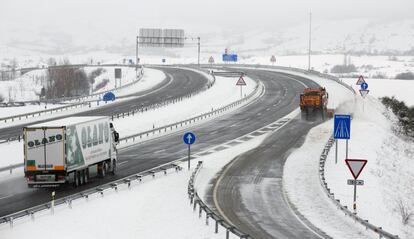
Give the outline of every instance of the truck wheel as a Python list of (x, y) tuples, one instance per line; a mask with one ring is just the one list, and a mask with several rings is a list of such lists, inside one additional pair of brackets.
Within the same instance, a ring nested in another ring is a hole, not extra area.
[(85, 172), (86, 171), (82, 170), (79, 172), (80, 184), (81, 185), (82, 185), (86, 182), (84, 182), (85, 176)]
[(112, 163), (112, 170), (111, 172), (114, 176), (116, 173), (116, 169), (117, 165), (116, 160), (113, 160)]
[(89, 168), (85, 169), (85, 173), (83, 174), (85, 174), (84, 181), (86, 183), (88, 183), (89, 179), (89, 169), (87, 169)]
[(99, 176), (102, 178), (104, 178), (106, 175), (106, 163), (104, 162), (100, 163), (98, 165)]
[(74, 185), (75, 187), (79, 187), (80, 185), (79, 173), (80, 172), (76, 171), (74, 173)]

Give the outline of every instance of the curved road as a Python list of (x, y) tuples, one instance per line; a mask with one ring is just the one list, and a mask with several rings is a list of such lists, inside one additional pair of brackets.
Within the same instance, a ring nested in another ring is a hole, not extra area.
[[(167, 79), (151, 89), (133, 94), (129, 95), (134, 97), (134, 98), (105, 106), (103, 106), (93, 110), (84, 112), (77, 114), (63, 116), (55, 118), (56, 119), (64, 118), (70, 116), (106, 116), (127, 112), (138, 108), (145, 107), (168, 100), (178, 98), (199, 90), (206, 86), (208, 80), (202, 75), (196, 72), (179, 68), (157, 67), (150, 67), (162, 71), (166, 74)], [(1, 129), (0, 134), (0, 139), (6, 139), (22, 134), (22, 129), (25, 125), (18, 126)], [(52, 120), (50, 119), (33, 122), (26, 125), (43, 122)]]
[[(262, 98), (241, 109), (195, 127), (191, 130), (198, 136), (198, 143), (192, 146), (192, 152), (196, 153), (239, 137), (269, 124), (286, 115), (298, 107), (298, 95), (307, 86), (314, 87), (318, 85), (310, 80), (299, 77), (267, 71), (246, 69), (245, 71), (250, 77), (259, 79), (264, 83), (266, 90)], [(92, 183), (76, 188), (69, 187), (57, 190), (57, 198), (78, 192), (88, 188), (136, 173), (184, 157), (187, 152), (187, 148), (182, 142), (181, 134), (178, 133), (120, 150), (120, 164), (117, 175), (108, 177), (104, 179), (92, 179)], [(23, 178), (0, 182), (0, 197), (6, 197), (0, 200), (0, 217), (13, 212), (46, 202), (50, 200), (50, 191), (43, 189), (28, 189)], [(277, 133), (268, 139), (266, 148), (278, 148), (286, 152), (282, 155), (278, 155), (282, 158), (288, 154), (292, 147), (299, 144), (302, 137), (315, 123), (305, 123), (292, 122), (279, 131), (287, 131), (281, 138)], [(288, 220), (283, 223), (270, 224), (278, 231), (282, 231), (283, 238), (312, 238), (313, 234), (290, 213), (277, 220)], [(261, 218), (253, 216), (249, 218), (247, 216), (239, 221), (231, 220), (238, 226), (256, 238), (276, 238), (265, 230), (260, 230), (262, 234), (256, 234), (248, 230), (251, 223), (256, 227), (262, 227)], [(231, 211), (245, 213), (236, 215), (238, 217), (254, 211), (246, 211), (238, 210), (241, 200), (230, 195), (233, 200), (228, 204), (229, 200), (220, 200), (220, 206), (224, 211), (227, 217), (231, 217)], [(263, 179), (265, 174), (280, 176), (283, 164), (283, 160), (274, 160), (276, 170), (265, 172), (259, 176)], [(266, 165), (265, 158), (273, 154), (273, 151), (259, 149), (254, 151), (255, 156), (264, 150), (263, 154), (258, 161), (264, 161), (258, 165)], [(284, 209), (289, 211), (285, 204), (275, 205), (279, 212)], [(280, 188), (276, 188), (271, 196), (279, 194)], [(245, 162), (247, 168), (252, 162)], [(243, 175), (238, 175), (242, 183)], [(234, 174), (238, 174), (235, 169)]]

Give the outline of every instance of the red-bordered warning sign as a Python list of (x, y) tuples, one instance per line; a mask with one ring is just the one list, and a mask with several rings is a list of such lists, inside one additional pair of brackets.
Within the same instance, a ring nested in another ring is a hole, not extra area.
[(364, 83), (365, 83), (364, 77), (361, 75), (360, 77), (359, 75), (358, 81), (357, 79), (356, 85), (360, 85)]
[(359, 90), (360, 94), (363, 98), (366, 98), (367, 94), (368, 96), (369, 90)]
[(238, 86), (243, 86), (247, 85), (242, 76), (241, 75), (236, 84)]
[(345, 161), (355, 180), (356, 179), (357, 179), (365, 166), (367, 162), (367, 160), (361, 159), (346, 159)]

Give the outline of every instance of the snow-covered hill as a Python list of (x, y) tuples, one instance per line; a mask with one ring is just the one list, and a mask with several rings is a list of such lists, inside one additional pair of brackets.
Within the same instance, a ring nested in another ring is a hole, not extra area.
[[(120, 27), (113, 29), (94, 27), (86, 30), (81, 28), (76, 31), (61, 27), (54, 31), (51, 25), (49, 30), (42, 26), (35, 29), (25, 29), (25, 26), (9, 24), (0, 30), (6, 34), (0, 34), (0, 63), (18, 56), (44, 57), (53, 56), (57, 57), (68, 56), (76, 56), (85, 60), (93, 55), (101, 57), (107, 55), (116, 56), (135, 55), (135, 37), (137, 33), (137, 28)], [(312, 50), (316, 53), (325, 53), (329, 54), (349, 52), (361, 54), (381, 54), (396, 55), (409, 54), (414, 55), (414, 19), (404, 20), (399, 20), (388, 22), (370, 19), (324, 20), (320, 19), (316, 16), (313, 21), (312, 32)], [(222, 53), (226, 47), (238, 53), (243, 58), (273, 54), (280, 55), (303, 54), (308, 52), (308, 22), (303, 23), (289, 28), (257, 28), (253, 30), (240, 31), (233, 29), (225, 29), (211, 30), (204, 28), (186, 31), (186, 36), (201, 36), (202, 41), (202, 55), (208, 55)], [(184, 57), (195, 54), (197, 50), (190, 46), (183, 49), (143, 49), (143, 53), (174, 57)]]

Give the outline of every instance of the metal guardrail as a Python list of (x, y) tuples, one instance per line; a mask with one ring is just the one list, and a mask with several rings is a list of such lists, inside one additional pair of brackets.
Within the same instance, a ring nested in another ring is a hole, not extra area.
[(204, 211), (205, 215), (206, 225), (209, 225), (209, 220), (210, 218), (215, 221), (215, 233), (218, 233), (218, 229), (220, 224), (226, 231), (226, 239), (229, 239), (230, 232), (235, 235), (243, 239), (252, 238), (250, 235), (245, 233), (236, 227), (232, 225), (219, 215), (214, 212), (213, 210), (208, 207), (198, 195), (194, 184), (197, 176), (201, 168), (202, 168), (203, 162), (199, 161), (195, 169), (190, 178), (188, 185), (188, 196), (190, 200), (191, 205), (193, 205), (193, 211), (196, 211), (198, 204), (199, 208), (199, 218), (201, 218)]
[[(2, 122), (6, 123), (9, 121), (14, 122), (15, 120), (28, 119), (30, 116), (34, 118), (36, 116), (42, 116), (40, 115), (47, 113), (51, 113), (66, 110), (80, 107), (87, 106), (91, 107), (91, 102), (97, 101), (97, 102), (101, 100), (99, 98), (98, 100), (94, 100), (87, 102), (83, 102), (71, 104), (65, 106), (37, 111), (29, 113), (16, 115), (7, 117), (0, 118), (0, 122)], [(138, 74), (138, 79), (125, 85), (118, 88), (107, 91), (101, 92), (86, 96), (78, 97), (66, 98), (62, 98), (62, 101), (72, 100), (81, 101), (89, 98), (98, 97), (102, 98), (102, 96), (106, 93), (110, 91), (117, 90), (124, 88), (136, 83), (137, 82), (141, 79), (143, 75), (143, 71), (141, 70), (139, 76)]]
[(150, 130), (136, 134), (125, 137), (119, 141), (121, 142), (125, 141), (125, 143), (132, 140), (133, 142), (137, 138), (141, 139), (145, 136), (153, 135), (156, 133), (167, 132), (167, 129), (171, 131), (180, 127), (188, 125), (207, 118), (214, 116), (231, 109), (249, 100), (257, 94), (259, 90), (263, 91), (263, 85), (257, 84), (254, 90), (247, 96), (241, 99), (212, 111), (184, 120), (167, 125)]
[(330, 198), (337, 208), (344, 212), (345, 214), (361, 224), (367, 229), (369, 229), (374, 232), (378, 234), (380, 238), (384, 237), (392, 239), (399, 239), (398, 235), (394, 235), (384, 230), (380, 227), (374, 225), (368, 222), (368, 220), (363, 219), (352, 212), (348, 208), (348, 207), (341, 204), (339, 199), (335, 199), (334, 195), (331, 191), (325, 179), (325, 165), (328, 154), (333, 145), (335, 141), (332, 135), (328, 141), (323, 150), (320, 157), (319, 169), (320, 181), (326, 195)]
[[(167, 170), (173, 168), (177, 171), (183, 169), (178, 164), (172, 163), (165, 165), (159, 166), (148, 170), (119, 179), (115, 181), (94, 187), (72, 195), (64, 197), (54, 200), (53, 205), (58, 206), (56, 205), (67, 204), (69, 208), (72, 208), (72, 201), (75, 200), (84, 198), (87, 199), (91, 195), (99, 193), (103, 197), (105, 191), (113, 189), (114, 190), (118, 190), (118, 185), (128, 185), (128, 188), (130, 188), (132, 182), (136, 181), (141, 182), (144, 177), (148, 177), (150, 176), (154, 178), (157, 173), (162, 173), (167, 174)], [(52, 201), (36, 206), (17, 212), (1, 217), (0, 218), (0, 225), (4, 223), (9, 223), (12, 228), (15, 219), (21, 218), (26, 216), (30, 216), (34, 221), (35, 213), (49, 209), (53, 210), (52, 205)]]

